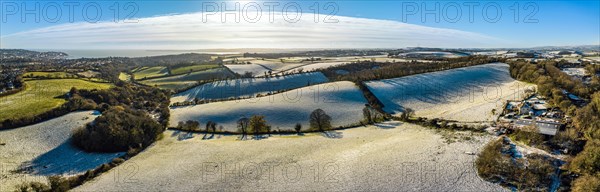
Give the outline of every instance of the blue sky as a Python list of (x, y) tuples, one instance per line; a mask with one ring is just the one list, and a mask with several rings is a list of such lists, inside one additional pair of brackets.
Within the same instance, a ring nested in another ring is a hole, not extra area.
[[(331, 9), (325, 11), (323, 7), (327, 2), (334, 2), (338, 10), (334, 17), (341, 16), (379, 20), (389, 20), (427, 27), (451, 29), (479, 34), (499, 39), (504, 44), (488, 45), (484, 47), (526, 47), (550, 45), (569, 45), (600, 44), (600, 0), (576, 1), (481, 1), (472, 9), (474, 14), (470, 22), (469, 8), (465, 4), (473, 1), (372, 1), (361, 0), (340, 1), (279, 1), (280, 5), (276, 8), (279, 12), (286, 3), (298, 3), (304, 13), (312, 13), (311, 6), (318, 2), (320, 9), (320, 14), (327, 15)], [(41, 28), (72, 23), (69, 19), (68, 10), (63, 1), (7, 1), (3, 0), (0, 4), (0, 36), (4, 37)], [(97, 3), (102, 11), (102, 15), (98, 22), (111, 22), (114, 18), (114, 8), (119, 7), (120, 20), (134, 9), (125, 9), (128, 2), (135, 2), (129, 8), (136, 7), (135, 18), (144, 18), (162, 15), (194, 13), (201, 12), (205, 3), (218, 2), (219, 7), (224, 2), (231, 7), (235, 1), (138, 1), (103, 1), (84, 1), (74, 8), (74, 23), (86, 22), (82, 14), (84, 5), (91, 3)], [(32, 14), (26, 15), (24, 23), (21, 13), (24, 5), (31, 9), (35, 7), (37, 2), (40, 6), (37, 13), (40, 17), (40, 22), (36, 22)], [(47, 7), (49, 17), (55, 16), (53, 4), (61, 6), (61, 15), (59, 21), (48, 21), (41, 12)], [(424, 16), (426, 20), (422, 22), (423, 5), (428, 9), (433, 9), (436, 5), (440, 6), (433, 11), (436, 15), (430, 14)], [(263, 3), (276, 1), (255, 1), (265, 9)], [(494, 21), (498, 8), (503, 13)], [(95, 12), (90, 8), (87, 15), (95, 16)], [(415, 6), (419, 9), (411, 13), (408, 9)], [(242, 6), (250, 1), (239, 1)], [(457, 13), (461, 13), (460, 19), (456, 19)], [(440, 18), (439, 22), (434, 21), (436, 16)], [(486, 18), (484, 6), (488, 8)], [(13, 10), (15, 4), (19, 10)], [(515, 15), (516, 8), (520, 14)], [(524, 22), (528, 17), (530, 22)], [(456, 7), (460, 7), (460, 12)], [(23, 36), (18, 38), (27, 38)]]

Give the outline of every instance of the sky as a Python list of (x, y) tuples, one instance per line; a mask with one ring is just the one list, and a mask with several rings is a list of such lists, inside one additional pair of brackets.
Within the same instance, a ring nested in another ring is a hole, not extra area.
[[(600, 45), (600, 0), (572, 1), (396, 1), (392, 0), (382, 1), (351, 0), (341, 1), (314, 1), (306, 0), (288, 1), (191, 1), (187, 0), (165, 1), (161, 0), (141, 1), (117, 1), (113, 0), (87, 1), (19, 1), (1, 0), (0, 5), (0, 48), (57, 49), (206, 49), (229, 48), (396, 48), (420, 46), (435, 47), (462, 47), (485, 48), (578, 45)], [(236, 23), (233, 13), (241, 10), (240, 21)], [(269, 18), (269, 5), (274, 6), (273, 19)], [(235, 10), (236, 2), (241, 6)]]

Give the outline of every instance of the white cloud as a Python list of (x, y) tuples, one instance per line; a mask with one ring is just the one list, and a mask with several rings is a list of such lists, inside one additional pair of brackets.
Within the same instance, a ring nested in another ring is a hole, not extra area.
[[(1, 37), (1, 48), (57, 49), (175, 49), (179, 50), (190, 49), (255, 48), (396, 48), (416, 46), (433, 47), (498, 47), (503, 41), (485, 35), (457, 30), (428, 27), (392, 21), (336, 16), (338, 23), (323, 23), (324, 15), (319, 15), (303, 13), (299, 21), (295, 23), (287, 22), (281, 13), (275, 13), (273, 23), (269, 21), (268, 13), (264, 13), (258, 22), (254, 23), (247, 22), (242, 18), (239, 23), (235, 22), (233, 16), (229, 15), (226, 22), (222, 22), (219, 13), (207, 16), (207, 22), (203, 22), (202, 13), (190, 13), (192, 14), (169, 15), (141, 18), (136, 23), (116, 23), (112, 22), (90, 23), (71, 23), (42, 28), (9, 35)], [(320, 22), (313, 21), (316, 16), (320, 17)], [(253, 17), (253, 13), (247, 13)]]

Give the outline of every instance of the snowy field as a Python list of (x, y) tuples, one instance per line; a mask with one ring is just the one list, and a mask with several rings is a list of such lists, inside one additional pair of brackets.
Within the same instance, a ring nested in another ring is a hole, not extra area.
[(283, 63), (280, 59), (256, 59), (254, 60), (249, 60), (247, 61), (252, 63), (250, 64), (258, 64), (268, 68), (274, 71), (281, 71), (286, 69), (308, 64), (309, 63), (295, 62), (288, 62), (284, 61)]
[(600, 57), (596, 56), (598, 57), (585, 57), (585, 59), (588, 59), (594, 61), (600, 61)]
[(411, 108), (415, 110), (417, 116), (434, 118), (435, 117), (454, 120), (470, 122), (475, 121), (490, 121), (494, 120), (496, 116), (491, 113), (493, 108), (500, 112), (506, 100), (517, 100), (523, 97), (523, 93), (530, 85), (515, 80), (510, 77), (508, 70), (509, 66), (503, 63), (488, 64), (430, 73), (421, 74), (398, 78), (366, 82), (369, 89), (383, 102), (385, 111), (391, 113), (396, 113), (403, 112), (406, 107)]
[[(15, 129), (0, 131), (0, 142), (5, 144), (0, 146), (0, 191), (13, 191), (15, 186), (27, 181), (33, 181), (46, 182), (45, 176), (81, 173), (94, 168), (104, 163), (109, 162), (114, 158), (119, 157), (119, 153), (106, 154), (92, 153), (87, 153), (80, 150), (71, 145), (70, 140), (72, 130), (85, 125), (85, 123), (91, 122), (96, 116), (90, 111), (84, 111), (71, 113), (57, 118), (40, 123)], [(24, 173), (17, 173), (13, 172), (21, 169), (25, 170)]]
[(324, 62), (320, 63), (315, 63), (301, 66), (293, 69), (294, 70), (301, 68), (304, 70), (302, 71), (313, 71), (319, 69), (323, 69), (335, 66), (337, 66), (346, 64), (350, 64), (350, 62)]
[(286, 71), (293, 68), (298, 68), (298, 67), (310, 64), (311, 63), (262, 63), (258, 62), (258, 64), (260, 64), (264, 66), (273, 70), (273, 72), (277, 72)]
[(362, 93), (354, 83), (345, 81), (341, 81), (311, 86), (292, 90), (269, 96), (256, 98), (222, 102), (211, 103), (193, 106), (177, 107), (171, 109), (171, 113), (170, 126), (176, 126), (179, 121), (194, 120), (204, 124), (208, 121), (213, 121), (223, 126), (225, 131), (237, 131), (236, 121), (243, 117), (250, 117), (253, 115), (265, 115), (267, 123), (271, 125), (273, 130), (293, 130), (295, 123), (301, 123), (304, 130), (309, 127), (308, 121), (309, 114), (314, 110), (320, 108), (332, 117), (332, 124), (334, 127), (343, 126), (359, 122), (362, 118), (362, 109), (367, 102)]
[[(414, 125), (395, 122), (389, 122), (378, 127), (372, 126), (336, 131), (343, 138), (333, 139), (324, 137), (320, 134), (308, 134), (304, 136), (276, 136), (261, 140), (236, 141), (237, 136), (218, 136), (212, 140), (202, 140), (202, 134), (192, 134), (192, 139), (181, 139), (181, 135), (188, 135), (181, 132), (167, 131), (164, 138), (143, 152), (99, 177), (73, 190), (76, 191), (278, 191), (509, 191), (497, 185), (487, 182), (478, 177), (473, 166), (476, 156), (468, 153), (477, 153), (492, 137), (474, 135), (471, 140), (461, 140), (448, 144), (440, 134), (433, 130)], [(127, 175), (116, 179), (115, 175)]]
[(224, 65), (235, 73), (242, 75), (246, 74), (244, 73), (247, 72), (252, 72), (252, 75), (255, 77), (264, 76), (264, 73), (270, 71), (270, 70), (260, 65), (256, 64), (233, 64), (229, 65)]
[(296, 74), (278, 77), (264, 78), (247, 78), (228, 80), (217, 81), (201, 85), (181, 93), (175, 95), (171, 98), (171, 102), (193, 101), (196, 98), (201, 100), (208, 99), (217, 99), (245, 97), (253, 97), (259, 94), (266, 94), (274, 91), (294, 89), (306, 86), (310, 84), (318, 84), (328, 82), (328, 80), (321, 72), (317, 72), (313, 73), (308, 73)]

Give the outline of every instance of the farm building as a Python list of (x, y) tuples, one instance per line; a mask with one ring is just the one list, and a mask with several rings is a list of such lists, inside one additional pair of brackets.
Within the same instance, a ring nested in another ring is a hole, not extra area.
[(539, 133), (546, 135), (550, 135), (554, 136), (563, 125), (559, 122), (551, 121), (538, 121), (530, 119), (519, 119), (514, 122), (515, 129), (516, 128), (520, 128), (528, 126), (534, 125), (539, 129)]

